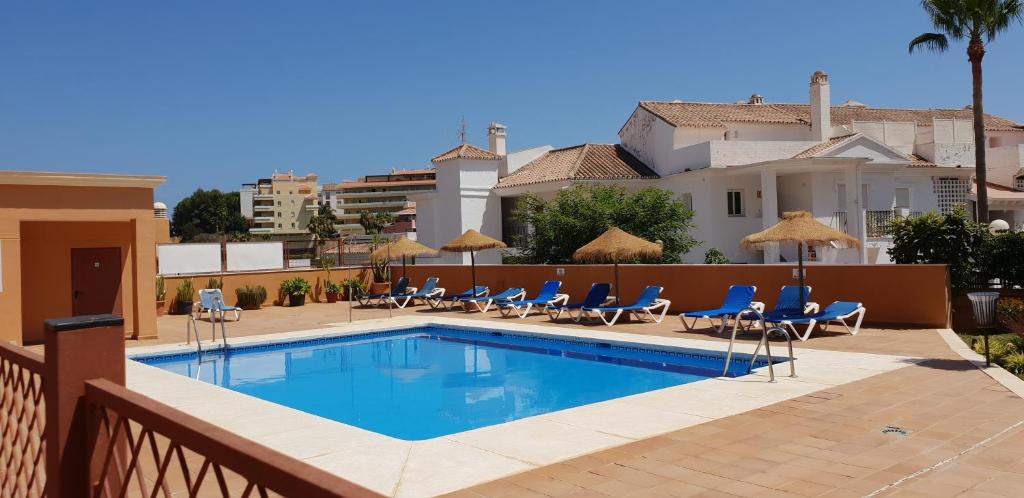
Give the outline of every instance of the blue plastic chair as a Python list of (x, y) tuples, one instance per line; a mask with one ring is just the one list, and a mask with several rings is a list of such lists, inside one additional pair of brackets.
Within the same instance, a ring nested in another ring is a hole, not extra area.
[[(741, 312), (745, 309), (753, 307), (757, 309), (753, 300), (756, 293), (756, 286), (733, 285), (728, 288), (727, 295), (721, 307), (714, 309), (686, 312), (679, 315), (686, 330), (691, 331), (699, 319), (707, 319), (714, 324), (713, 319), (720, 319), (721, 323), (716, 329), (716, 333), (721, 333), (727, 325), (730, 318), (739, 319)], [(693, 318), (693, 324), (687, 323), (686, 318)]]
[[(623, 313), (633, 314), (640, 320), (648, 319), (660, 324), (666, 314), (671, 303), (668, 299), (658, 299), (664, 287), (656, 286), (647, 286), (634, 304), (626, 306), (598, 307), (583, 307), (580, 314), (588, 318), (596, 315), (608, 326), (613, 326)], [(614, 313), (610, 320), (604, 317), (609, 313)], [(660, 310), (660, 314), (655, 314), (656, 310)]]
[(388, 298), (401, 296), (407, 293), (407, 289), (409, 284), (409, 279), (406, 277), (401, 277), (395, 285), (391, 288), (390, 292), (371, 294), (363, 294), (359, 296), (358, 301), (362, 306), (368, 306), (375, 300), (377, 301), (376, 305), (384, 304)]
[(443, 296), (445, 289), (437, 287), (439, 280), (437, 277), (429, 277), (425, 282), (423, 287), (419, 289), (415, 292), (396, 296), (389, 296), (387, 299), (391, 301), (399, 308), (403, 308), (417, 299), (426, 301), (427, 299), (438, 296)]
[[(606, 301), (611, 290), (611, 284), (607, 283), (594, 283), (586, 296), (582, 302), (571, 304), (548, 305), (545, 311), (551, 320), (557, 320), (560, 316), (562, 312), (566, 312), (574, 321), (580, 321), (582, 314), (581, 310), (585, 307), (590, 308), (596, 308), (601, 306)], [(576, 317), (571, 316), (573, 310), (581, 311)]]
[(200, 303), (199, 318), (201, 318), (203, 312), (211, 313), (211, 319), (214, 311), (234, 312), (235, 317), (235, 321), (240, 320), (241, 308), (234, 306), (228, 306), (224, 300), (223, 294), (220, 289), (201, 289), (199, 292)]
[[(810, 314), (797, 318), (784, 319), (779, 322), (780, 325), (789, 327), (796, 336), (802, 341), (807, 341), (816, 324), (821, 323), (823, 330), (827, 330), (828, 324), (832, 322), (839, 322), (853, 335), (857, 334), (867, 309), (860, 302), (851, 302), (835, 301), (822, 311)], [(802, 335), (796, 330), (795, 325), (807, 325), (806, 331)], [(845, 320), (857, 315), (856, 322), (852, 328)]]
[(562, 281), (546, 281), (543, 286), (537, 297), (533, 299), (511, 300), (496, 303), (498, 309), (503, 316), (507, 317), (514, 312), (520, 318), (525, 318), (534, 306), (542, 307), (547, 307), (551, 305), (566, 304), (568, 299), (568, 295), (559, 293)]
[(801, 309), (800, 301), (799, 286), (784, 286), (781, 290), (777, 301), (773, 309), (764, 313), (765, 321), (772, 323), (777, 323), (789, 318), (798, 318), (803, 317), (806, 313), (818, 311), (818, 304), (809, 301), (812, 289), (812, 286), (804, 286), (804, 305)]

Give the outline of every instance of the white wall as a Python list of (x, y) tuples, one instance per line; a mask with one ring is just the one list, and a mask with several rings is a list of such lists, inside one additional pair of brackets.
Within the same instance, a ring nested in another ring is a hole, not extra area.
[(221, 271), (221, 248), (219, 243), (204, 244), (196, 243), (186, 244), (161, 244), (157, 245), (158, 267), (158, 274), (167, 275), (201, 273), (213, 273)]

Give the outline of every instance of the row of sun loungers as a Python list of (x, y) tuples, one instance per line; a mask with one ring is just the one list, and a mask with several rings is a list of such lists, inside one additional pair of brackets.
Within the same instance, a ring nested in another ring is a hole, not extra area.
[[(422, 288), (409, 287), (409, 279), (402, 277), (389, 293), (364, 295), (359, 297), (359, 303), (365, 306), (390, 304), (403, 308), (418, 301), (425, 303), (435, 309), (452, 310), (457, 306), (468, 312), (472, 305), (477, 311), (486, 312), (493, 306), (505, 317), (525, 318), (533, 311), (546, 313), (552, 321), (564, 316), (577, 322), (597, 318), (610, 327), (624, 316), (631, 316), (641, 321), (660, 323), (667, 315), (671, 302), (660, 297), (663, 287), (648, 285), (634, 303), (626, 305), (612, 304), (614, 299), (609, 297), (612, 285), (605, 283), (595, 283), (581, 302), (570, 303), (568, 294), (560, 293), (561, 281), (547, 281), (536, 297), (528, 300), (525, 288), (513, 287), (492, 296), (488, 287), (480, 286), (455, 294), (446, 294), (446, 289), (439, 287), (437, 277), (429, 277)], [(818, 304), (809, 300), (812, 289), (809, 285), (803, 287), (803, 306), (799, 286), (783, 286), (772, 310), (765, 311), (765, 304), (755, 300), (756, 286), (734, 285), (729, 288), (723, 303), (719, 308), (687, 312), (678, 315), (686, 330), (692, 330), (699, 319), (709, 320), (719, 334), (731, 323), (750, 329), (760, 314), (766, 323), (787, 328), (802, 341), (807, 340), (816, 325), (821, 324), (825, 331), (830, 323), (841, 323), (851, 334), (856, 335), (867, 310), (859, 302), (836, 301), (821, 311)], [(801, 334), (796, 327), (805, 325), (805, 331)], [(847, 320), (856, 319), (852, 326)]]

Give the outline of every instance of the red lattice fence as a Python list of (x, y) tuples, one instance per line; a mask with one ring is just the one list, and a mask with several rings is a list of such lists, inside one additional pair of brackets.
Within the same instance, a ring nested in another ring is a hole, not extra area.
[(0, 434), (0, 497), (45, 497), (46, 476), (45, 461), (45, 399), (43, 391), (43, 356), (19, 347), (0, 343)]

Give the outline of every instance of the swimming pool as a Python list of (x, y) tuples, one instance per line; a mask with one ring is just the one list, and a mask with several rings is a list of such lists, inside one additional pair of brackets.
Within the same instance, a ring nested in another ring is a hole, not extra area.
[[(698, 350), (668, 351), (649, 346), (629, 347), (563, 337), (548, 337), (490, 330), (424, 326), (381, 332), (238, 347), (226, 351), (135, 357), (134, 360), (288, 407), (399, 439), (423, 440), (635, 394), (694, 382), (720, 375), (724, 361), (721, 353)], [(733, 361), (749, 361), (749, 356)]]

